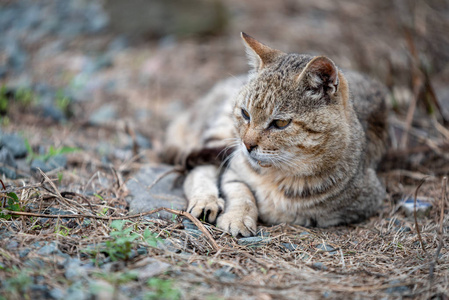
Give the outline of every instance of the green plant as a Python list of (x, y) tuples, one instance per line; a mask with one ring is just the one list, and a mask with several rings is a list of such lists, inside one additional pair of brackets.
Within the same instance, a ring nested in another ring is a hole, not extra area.
[(125, 227), (126, 223), (137, 224), (127, 220), (114, 220), (111, 224), (110, 240), (106, 241), (95, 248), (88, 248), (83, 250), (83, 252), (95, 256), (99, 253), (106, 253), (113, 261), (122, 260), (128, 260), (131, 254), (133, 247), (137, 245), (139, 242), (143, 242), (149, 246), (156, 247), (159, 239), (147, 228), (144, 230), (143, 234), (137, 234), (137, 229), (132, 226)]
[[(55, 148), (54, 146), (50, 146), (46, 154), (40, 155), (35, 153), (30, 145), (28, 140), (26, 138), (25, 140), (25, 144), (28, 152), (27, 159), (28, 163), (33, 160), (35, 159), (39, 159), (44, 161), (44, 162), (48, 161), (48, 159), (57, 155), (72, 153), (80, 150), (79, 148), (73, 147), (64, 146)], [(62, 176), (61, 179), (62, 181)]]
[(67, 227), (62, 225), (57, 225), (55, 229), (55, 233), (61, 235), (65, 237), (69, 235), (70, 231), (71, 230)]
[(147, 283), (149, 287), (154, 291), (145, 295), (145, 299), (153, 300), (154, 299), (176, 300), (181, 298), (181, 294), (180, 290), (174, 287), (174, 281), (167, 279), (162, 279), (155, 277), (149, 279)]
[(130, 221), (124, 220), (114, 220), (111, 224), (111, 228), (115, 230), (110, 233), (112, 240), (106, 241), (106, 251), (113, 261), (120, 259), (124, 259), (125, 260), (129, 259), (129, 255), (131, 254), (132, 244), (139, 236), (138, 234), (134, 232), (132, 227), (124, 228), (126, 223), (130, 223)]
[(31, 89), (27, 88), (20, 88), (15, 92), (14, 96), (15, 100), (24, 107), (30, 106), (32, 104), (36, 101), (37, 97), (36, 96)]
[(70, 106), (71, 100), (70, 98), (66, 96), (62, 90), (59, 90), (56, 95), (56, 106), (67, 116), (69, 116), (71, 112), (70, 110)]
[(25, 269), (26, 270), (20, 270), (15, 266), (9, 269), (6, 269), (6, 273), (9, 277), (9, 278), (2, 280), (2, 285), (5, 291), (10, 295), (5, 298), (10, 299), (23, 299), (32, 283), (32, 278), (30, 275), (30, 271)]
[(3, 213), (2, 210), (5, 209), (9, 211), (22, 211), (22, 206), (20, 205), (20, 201), (18, 197), (14, 192), (9, 192), (11, 193), (7, 193), (5, 198), (2, 198), (5, 199), (6, 197), (6, 201), (2, 200), (2, 206), (0, 209), (0, 218), (8, 220), (9, 220), (16, 215), (7, 213)]
[(7, 89), (5, 85), (2, 85), (0, 89), (0, 114), (4, 115), (5, 114), (6, 114), (8, 110), (9, 100), (7, 94)]

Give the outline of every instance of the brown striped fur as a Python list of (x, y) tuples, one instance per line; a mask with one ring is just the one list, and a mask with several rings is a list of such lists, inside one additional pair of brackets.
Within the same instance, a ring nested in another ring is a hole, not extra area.
[[(385, 150), (387, 112), (385, 102), (386, 93), (382, 85), (354, 72), (342, 72), (328, 57), (294, 54), (286, 54), (265, 45), (242, 33), (252, 68), (249, 76), (229, 79), (220, 83), (193, 108), (171, 125), (167, 135), (165, 157), (168, 162), (186, 164), (194, 168), (188, 176), (184, 187), (189, 203), (188, 210), (197, 216), (204, 214), (210, 223), (216, 221), (218, 226), (234, 235), (250, 235), (255, 233), (257, 218), (267, 224), (289, 223), (307, 226), (329, 226), (360, 221), (376, 212), (385, 196), (385, 192), (375, 173), (375, 169)], [(210, 153), (219, 153), (220, 148), (225, 153), (232, 153), (221, 167), (214, 166), (215, 161), (210, 157)]]

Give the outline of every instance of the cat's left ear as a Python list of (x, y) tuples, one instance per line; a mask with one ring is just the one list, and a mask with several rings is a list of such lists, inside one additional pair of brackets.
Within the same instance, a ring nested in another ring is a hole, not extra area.
[(318, 88), (321, 86), (323, 86), (325, 92), (331, 95), (334, 95), (338, 92), (339, 84), (338, 70), (333, 61), (328, 58), (324, 56), (317, 56), (312, 59), (306, 66), (298, 77), (297, 81), (307, 80), (310, 87), (314, 89)]
[(269, 47), (258, 41), (252, 37), (241, 31), (241, 36), (244, 42), (246, 48), (250, 66), (251, 66), (255, 72), (259, 71), (276, 60), (280, 56), (284, 54), (284, 53), (278, 50)]

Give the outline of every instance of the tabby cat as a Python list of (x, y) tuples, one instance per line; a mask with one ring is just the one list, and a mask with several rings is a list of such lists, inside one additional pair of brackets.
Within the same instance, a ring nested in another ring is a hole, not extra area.
[[(202, 217), (233, 235), (249, 236), (256, 233), (258, 219), (266, 224), (286, 223), (324, 227), (361, 221), (375, 213), (385, 197), (385, 191), (376, 174), (375, 170), (385, 150), (387, 112), (385, 102), (386, 92), (381, 84), (355, 72), (342, 71), (327, 57), (285, 53), (271, 48), (243, 33), (241, 33), (252, 68), (248, 76), (235, 77), (220, 82), (192, 108), (169, 126), (164, 150), (166, 161), (172, 163), (182, 163), (191, 169), (184, 183), (184, 191), (189, 202), (187, 210), (196, 217)], [(227, 157), (221, 162), (221, 156)]]

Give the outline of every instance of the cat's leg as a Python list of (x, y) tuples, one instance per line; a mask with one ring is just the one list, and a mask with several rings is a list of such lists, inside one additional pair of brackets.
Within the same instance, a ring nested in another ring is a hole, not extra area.
[(205, 220), (211, 223), (215, 221), (219, 213), (224, 210), (224, 203), (223, 199), (219, 198), (219, 193), (217, 183), (217, 167), (212, 165), (208, 165), (204, 166), (197, 166), (189, 173), (184, 183), (184, 192), (188, 200), (188, 207), (187, 211), (197, 218), (204, 216)]
[(221, 185), (221, 190), (226, 200), (225, 212), (217, 218), (217, 224), (218, 227), (230, 233), (234, 236), (241, 234), (243, 236), (250, 236), (255, 234), (257, 229), (257, 224), (258, 212), (255, 198), (248, 185), (242, 181), (232, 169), (228, 169), (222, 176)]

